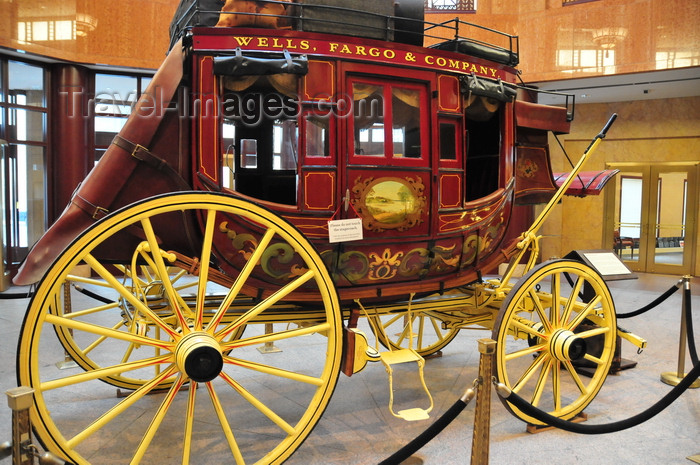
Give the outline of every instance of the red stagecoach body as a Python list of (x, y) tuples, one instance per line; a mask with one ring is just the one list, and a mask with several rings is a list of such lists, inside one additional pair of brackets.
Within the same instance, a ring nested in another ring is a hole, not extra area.
[[(566, 96), (561, 107), (538, 104), (536, 91), (517, 85), (518, 38), (453, 20), (423, 29), (422, 6), (405, 7), (407, 18), (392, 9), (385, 14), (323, 8), (305, 3), (268, 2), (275, 12), (201, 12), (199, 2), (184, 2), (173, 30), (180, 36), (112, 146), (80, 186), (67, 209), (34, 248), (14, 281), (19, 284), (37, 281), (51, 262), (82, 230), (109, 212), (152, 195), (185, 190), (217, 191), (258, 203), (292, 223), (315, 245), (331, 273), (341, 300), (394, 298), (463, 286), (512, 257), (519, 232), (509, 227), (515, 205), (549, 200), (557, 188), (550, 166), (547, 132), (568, 133), (574, 105)], [(222, 281), (234, 275), (256, 243), (256, 226), (222, 220), (213, 242)], [(253, 294), (291, 278), (298, 271), (291, 252), (280, 249), (267, 254), (260, 264)], [(161, 240), (183, 254), (183, 267), (197, 239), (197, 218), (176, 218), (160, 232)], [(330, 242), (329, 221), (355, 219), (339, 225), (362, 231), (362, 240)], [(140, 240), (139, 235), (115, 237), (101, 248), (106, 258), (119, 260), (123, 244)], [(479, 36), (488, 34), (496, 44), (459, 36), (465, 29)], [(583, 195), (598, 191), (582, 184), (573, 193)], [(302, 290), (297, 293), (300, 300), (314, 300)], [(383, 1), (373, 9), (387, 7)]]

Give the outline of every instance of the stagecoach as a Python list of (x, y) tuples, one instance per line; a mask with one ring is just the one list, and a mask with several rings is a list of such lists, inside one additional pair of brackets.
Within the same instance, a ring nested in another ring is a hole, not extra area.
[[(495, 376), (537, 406), (565, 420), (577, 417), (594, 398), (609, 372), (618, 335), (613, 301), (602, 277), (592, 267), (571, 258), (538, 263), (538, 229), (564, 194), (595, 195), (615, 172), (587, 173), (581, 167), (609, 127), (609, 123), (568, 175), (552, 176), (547, 135), (568, 133), (573, 116), (573, 98), (563, 95), (558, 105), (538, 104), (538, 92), (518, 81), (518, 38), (456, 19), (437, 24), (425, 20), (422, 1), (182, 1), (172, 25), (171, 50), (114, 142), (74, 194), (65, 212), (33, 248), (14, 281), (19, 284), (39, 283), (26, 315), (18, 348), (18, 383), (35, 389), (31, 417), (37, 435), (48, 449), (75, 464), (105, 463), (107, 443), (133, 463), (279, 463), (289, 458), (312, 430), (328, 404), (341, 371), (350, 377), (371, 362), (382, 362), (389, 373), (390, 413), (409, 421), (427, 419), (434, 404), (423, 377), (424, 359), (446, 347), (463, 328), (484, 329), (497, 343)], [(393, 397), (393, 368), (399, 364), (415, 364), (424, 392), (412, 407)], [(545, 204), (530, 226), (518, 226), (516, 209), (532, 203)], [(538, 422), (506, 403), (514, 415), (534, 424)], [(374, 332), (360, 331), (358, 320)], [(619, 335), (640, 344), (632, 334)]]

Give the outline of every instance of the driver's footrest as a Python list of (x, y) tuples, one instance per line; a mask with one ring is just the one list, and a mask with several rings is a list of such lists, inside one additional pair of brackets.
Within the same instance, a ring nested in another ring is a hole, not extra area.
[[(429, 418), (429, 413), (433, 407), (433, 399), (426, 385), (424, 377), (424, 369), (425, 359), (412, 349), (400, 349), (381, 353), (380, 358), (386, 369), (389, 376), (390, 399), (390, 403), (389, 407), (390, 411), (395, 417), (410, 421), (424, 420)], [(420, 381), (430, 401), (430, 405), (428, 409), (418, 408), (413, 408), (402, 410), (397, 413), (393, 409), (394, 392), (393, 387), (393, 370), (392, 365), (395, 365), (410, 362), (414, 362), (418, 364)]]

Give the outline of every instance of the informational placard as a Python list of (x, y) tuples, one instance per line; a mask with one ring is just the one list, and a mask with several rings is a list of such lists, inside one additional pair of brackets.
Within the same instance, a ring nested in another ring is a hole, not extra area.
[(606, 280), (636, 279), (637, 275), (631, 271), (613, 251), (603, 250), (577, 250), (568, 254), (566, 258), (574, 258), (582, 261), (593, 268)]
[(334, 220), (328, 221), (329, 241), (331, 243), (355, 241), (363, 239), (363, 233), (362, 220), (358, 218), (350, 219)]

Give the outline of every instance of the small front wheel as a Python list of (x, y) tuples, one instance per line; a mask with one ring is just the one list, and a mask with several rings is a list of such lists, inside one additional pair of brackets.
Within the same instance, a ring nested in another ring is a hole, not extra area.
[[(580, 262), (569, 260), (558, 260), (544, 263), (532, 269), (518, 281), (504, 300), (493, 330), (493, 339), (497, 341), (496, 368), (498, 381), (503, 383), (534, 406), (562, 419), (571, 419), (580, 413), (596, 396), (608, 374), (613, 358), (616, 340), (616, 318), (613, 301), (607, 285), (597, 271)], [(506, 408), (523, 420), (532, 424), (542, 424), (505, 401)], [(590, 372), (585, 376), (581, 374), (582, 367)]]

